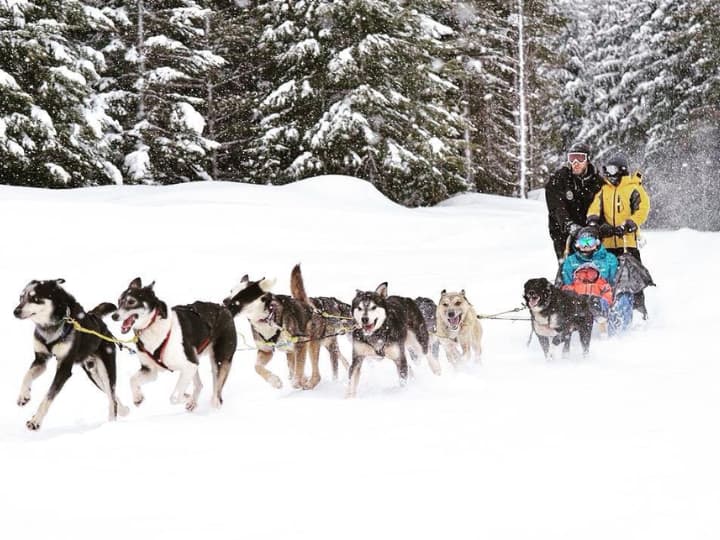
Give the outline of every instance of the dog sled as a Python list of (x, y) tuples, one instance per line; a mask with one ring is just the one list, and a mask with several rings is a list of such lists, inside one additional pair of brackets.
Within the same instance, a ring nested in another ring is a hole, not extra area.
[[(612, 286), (606, 282), (607, 289), (594, 286), (597, 280), (603, 281), (597, 269), (594, 278), (591, 272), (584, 272), (580, 278), (574, 277), (572, 285), (565, 284), (563, 278), (563, 264), (569, 255), (572, 237), (568, 236), (565, 253), (560, 262), (555, 281), (556, 287), (592, 296), (591, 307), (595, 320), (599, 323), (602, 333), (607, 332), (608, 322), (611, 334), (628, 328), (632, 321), (632, 314), (634, 309), (638, 309), (643, 315), (643, 319), (648, 316), (643, 302), (637, 305), (635, 300), (644, 289), (655, 284), (649, 270), (625, 248), (623, 253), (617, 256), (618, 266), (615, 272)], [(574, 272), (582, 272), (593, 266), (591, 262), (577, 267)], [(584, 282), (576, 283), (575, 279), (586, 279)], [(607, 295), (602, 294), (607, 291)]]

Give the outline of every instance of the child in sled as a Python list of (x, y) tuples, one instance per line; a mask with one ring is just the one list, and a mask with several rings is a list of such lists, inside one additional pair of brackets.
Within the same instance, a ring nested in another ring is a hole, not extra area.
[(633, 299), (632, 294), (622, 293), (614, 296), (612, 289), (618, 267), (618, 260), (615, 255), (607, 251), (601, 243), (597, 230), (593, 227), (585, 227), (578, 232), (574, 245), (576, 251), (566, 258), (561, 269), (563, 288), (575, 291), (580, 294), (589, 294), (597, 299), (597, 311), (596, 315), (602, 334), (607, 326), (608, 335), (613, 335), (628, 328), (632, 319)]

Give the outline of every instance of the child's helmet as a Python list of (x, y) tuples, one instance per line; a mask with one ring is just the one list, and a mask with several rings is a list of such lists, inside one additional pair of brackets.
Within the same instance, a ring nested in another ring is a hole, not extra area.
[(596, 227), (585, 227), (578, 231), (574, 245), (577, 250), (582, 251), (594, 251), (601, 244), (598, 232)]

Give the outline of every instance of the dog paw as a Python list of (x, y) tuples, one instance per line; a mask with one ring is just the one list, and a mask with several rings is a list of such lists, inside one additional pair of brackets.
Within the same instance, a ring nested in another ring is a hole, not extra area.
[(429, 364), (432, 371), (434, 375), (438, 376), (441, 375), (441, 368), (440, 364), (436, 361), (430, 360)]
[(283, 385), (282, 381), (278, 376), (274, 375), (273, 375), (268, 378), (268, 380), (269, 384), (275, 388), (277, 389), (281, 389)]
[(313, 377), (308, 380), (307, 380), (303, 383), (302, 388), (306, 390), (311, 390), (315, 388), (319, 383), (320, 381), (320, 377)]
[(33, 417), (33, 418), (27, 421), (26, 424), (27, 429), (34, 431), (38, 430), (40, 427), (40, 422), (38, 421)]
[(211, 406), (216, 409), (220, 409), (222, 405), (223, 402), (221, 398), (217, 397), (213, 397), (211, 400)]
[(21, 407), (27, 404), (30, 400), (30, 394), (28, 393), (24, 393), (19, 396), (17, 401), (17, 405)]
[(119, 416), (127, 416), (129, 413), (129, 408), (123, 404), (119, 402), (117, 402), (117, 412)]
[(197, 406), (197, 402), (191, 399), (186, 402), (185, 407), (188, 412), (190, 412), (194, 411)]
[(135, 406), (140, 406), (140, 405), (144, 400), (144, 396), (142, 395), (138, 395), (133, 398), (133, 402)]
[(352, 399), (356, 397), (356, 392), (348, 390), (345, 394), (345, 399)]

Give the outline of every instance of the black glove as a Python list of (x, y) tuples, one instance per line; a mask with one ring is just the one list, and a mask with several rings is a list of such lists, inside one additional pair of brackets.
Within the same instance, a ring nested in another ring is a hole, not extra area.
[(620, 226), (614, 227), (614, 235), (617, 236), (621, 237), (624, 236), (626, 231), (625, 230), (623, 226), (622, 225)]
[(615, 228), (608, 223), (604, 223), (598, 227), (598, 231), (600, 238), (604, 238), (611, 237), (615, 235)]
[(582, 228), (581, 225), (577, 224), (573, 222), (568, 222), (566, 225), (566, 231), (570, 236), (574, 237), (581, 228)]
[(632, 219), (628, 219), (624, 222), (623, 226), (626, 232), (631, 233), (635, 232), (639, 229), (637, 225)]
[(597, 215), (591, 215), (587, 217), (587, 222), (585, 223), (589, 226), (599, 226), (600, 224), (600, 217)]

